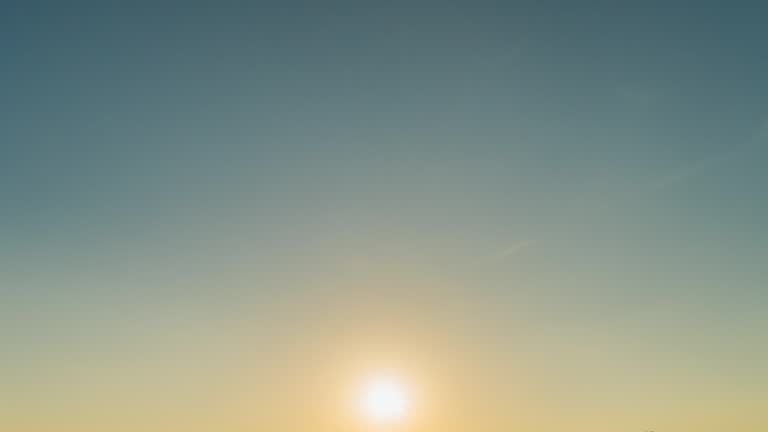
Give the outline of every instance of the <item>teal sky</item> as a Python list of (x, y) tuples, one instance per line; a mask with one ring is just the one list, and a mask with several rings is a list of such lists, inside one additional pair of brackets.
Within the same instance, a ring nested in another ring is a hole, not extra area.
[(352, 430), (319, 406), (342, 368), (359, 360), (414, 370), (444, 387), (446, 408), (415, 429), (422, 431), (758, 430), (768, 428), (768, 348), (768, 171), (768, 8), (759, 2), (657, 2), (634, 6), (562, 1), (478, 5), (473, 2), (392, 2), (321, 6), (316, 2), (254, 2), (250, 5), (125, 6), (10, 2), (0, 7), (0, 200), (0, 385), (3, 389), (0, 428), (22, 432), (113, 430), (139, 431)]

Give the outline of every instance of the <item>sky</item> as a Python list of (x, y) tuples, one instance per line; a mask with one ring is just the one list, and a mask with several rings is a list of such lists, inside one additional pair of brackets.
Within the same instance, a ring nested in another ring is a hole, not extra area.
[(768, 429), (768, 171), (768, 29), (764, 2), (459, 2), (98, 2), (9, 2), (0, 4), (0, 429), (21, 432), (370, 431), (347, 404), (351, 390), (370, 371), (389, 370), (411, 383), (415, 400), (407, 432), (754, 431)]

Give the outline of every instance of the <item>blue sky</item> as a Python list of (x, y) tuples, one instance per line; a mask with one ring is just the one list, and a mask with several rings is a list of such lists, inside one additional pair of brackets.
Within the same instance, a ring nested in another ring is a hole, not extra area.
[[(326, 359), (366, 350), (402, 353), (442, 341), (425, 356), (458, 353), (446, 376), (476, 376), (490, 429), (564, 430), (547, 420), (550, 404), (560, 407), (570, 429), (656, 428), (646, 418), (674, 428), (704, 417), (700, 430), (719, 429), (735, 411), (752, 431), (768, 425), (768, 418), (751, 408), (768, 356), (764, 347), (768, 235), (765, 161), (768, 154), (767, 9), (760, 4), (648, 2), (631, 7), (597, 2), (512, 2), (497, 6), (458, 2), (319, 5), (314, 3), (230, 5), (86, 5), (4, 4), (1, 16), (0, 217), (0, 337), (7, 338), (1, 362), (16, 378), (21, 409), (8, 420), (16, 429), (36, 431), (51, 425), (28, 426), (27, 411), (57, 413), (56, 390), (66, 395), (78, 382), (85, 407), (107, 388), (129, 385), (113, 378), (115, 364), (139, 382), (139, 396), (166, 384), (175, 395), (175, 377), (189, 385), (182, 364), (191, 367), (203, 386), (218, 386), (234, 368), (268, 380), (266, 393), (288, 391), (290, 377), (325, 375), (302, 368), (307, 351)], [(535, 379), (517, 425), (496, 408), (507, 380)], [(638, 395), (616, 405), (616, 418), (599, 418), (613, 393)], [(278, 431), (291, 429), (279, 409), (263, 418)], [(681, 400), (679, 414), (667, 414), (658, 393)], [(704, 387), (723, 397), (706, 401), (696, 398)], [(136, 401), (106, 402), (117, 414)], [(146, 357), (146, 366), (121, 365), (132, 357)], [(152, 430), (149, 413), (134, 430)], [(672, 377), (649, 385), (643, 374)], [(592, 395), (574, 392), (587, 382), (596, 389)], [(719, 417), (708, 403), (728, 406)], [(607, 372), (594, 366), (607, 358)], [(181, 425), (169, 414), (168, 427)], [(517, 369), (503, 366), (514, 357)]]

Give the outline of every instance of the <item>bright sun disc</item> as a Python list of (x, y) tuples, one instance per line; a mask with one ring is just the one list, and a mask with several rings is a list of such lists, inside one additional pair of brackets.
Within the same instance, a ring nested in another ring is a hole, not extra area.
[(363, 390), (360, 401), (362, 410), (366, 417), (377, 423), (389, 423), (402, 419), (407, 413), (410, 402), (407, 393), (401, 383), (394, 379), (389, 377), (378, 377), (368, 382)]

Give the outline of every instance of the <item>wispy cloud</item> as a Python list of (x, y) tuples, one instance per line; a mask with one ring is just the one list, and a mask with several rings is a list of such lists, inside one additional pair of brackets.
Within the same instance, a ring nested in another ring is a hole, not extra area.
[(624, 103), (636, 106), (644, 107), (648, 107), (658, 103), (664, 98), (664, 92), (660, 88), (652, 86), (639, 84), (635, 84), (633, 85), (627, 85), (617, 88), (616, 91), (617, 98)]
[(705, 175), (720, 168), (725, 165), (735, 163), (742, 159), (754, 153), (756, 147), (768, 145), (768, 120), (756, 129), (747, 143), (738, 147), (706, 158), (691, 162), (673, 171), (654, 176), (645, 186), (652, 191), (660, 189), (682, 182), (694, 181), (697, 177)]
[(731, 152), (688, 163), (688, 165), (682, 166), (675, 170), (654, 176), (646, 183), (645, 187), (652, 191), (665, 188), (681, 182), (691, 181), (696, 177), (715, 169), (719, 166), (736, 157), (740, 153), (734, 152)]
[(522, 253), (533, 245), (533, 242), (527, 240), (523, 240), (514, 243), (510, 245), (495, 256), (495, 259), (501, 261), (513, 257)]

